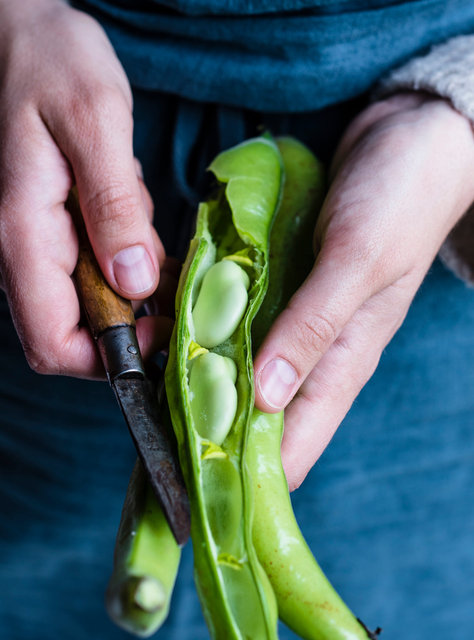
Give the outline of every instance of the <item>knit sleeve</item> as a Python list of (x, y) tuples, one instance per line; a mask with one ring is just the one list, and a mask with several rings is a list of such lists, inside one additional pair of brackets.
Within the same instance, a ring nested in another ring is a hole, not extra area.
[[(394, 70), (385, 78), (375, 90), (375, 97), (380, 98), (402, 90), (423, 90), (449, 100), (454, 107), (474, 124), (474, 35), (457, 36), (433, 48), (426, 55), (414, 58), (401, 67)], [(474, 204), (460, 220), (447, 238), (440, 251), (440, 258), (454, 273), (470, 285), (474, 287)]]

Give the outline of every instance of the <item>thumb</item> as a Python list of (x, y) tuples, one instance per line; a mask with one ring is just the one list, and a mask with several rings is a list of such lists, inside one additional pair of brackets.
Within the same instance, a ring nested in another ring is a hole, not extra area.
[[(80, 108), (76, 110), (76, 118), (65, 125), (73, 130), (65, 132), (66, 147), (65, 152), (71, 164), (78, 190), (81, 209), (91, 244), (104, 276), (116, 292), (129, 299), (143, 299), (150, 295), (157, 286), (159, 275), (158, 253), (161, 246), (151, 222), (143, 196), (133, 152), (133, 125), (130, 105), (116, 92), (107, 94), (98, 103), (98, 107), (86, 113)], [(78, 131), (86, 131), (86, 135), (78, 136)]]

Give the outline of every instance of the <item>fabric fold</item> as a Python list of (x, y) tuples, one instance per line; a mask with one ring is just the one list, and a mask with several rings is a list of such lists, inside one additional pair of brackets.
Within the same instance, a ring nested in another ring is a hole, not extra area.
[[(217, 3), (213, 0), (170, 2), (140, 2), (131, 6), (117, 0), (73, 0), (72, 4), (96, 17), (105, 29), (134, 87), (147, 90), (160, 91), (199, 102), (216, 103), (270, 113), (297, 113), (313, 111), (348, 100), (369, 90), (378, 79), (413, 56), (422, 53), (430, 46), (454, 36), (474, 30), (474, 4), (469, 0), (414, 0), (410, 2), (390, 2), (379, 0), (314, 1), (288, 0), (277, 4), (285, 10), (257, 14), (258, 2), (231, 2), (234, 14), (213, 15)], [(261, 4), (268, 10), (269, 2)], [(192, 13), (198, 6), (198, 16)]]

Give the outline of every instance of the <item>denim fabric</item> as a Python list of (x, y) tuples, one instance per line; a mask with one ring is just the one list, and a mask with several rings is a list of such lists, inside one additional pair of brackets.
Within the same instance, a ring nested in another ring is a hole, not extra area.
[[(384, 353), (377, 371), (361, 394), (333, 440), (301, 488), (292, 496), (296, 514), (305, 536), (327, 574), (352, 609), (371, 627), (384, 626), (383, 640), (415, 639), (424, 640), (471, 640), (474, 623), (474, 513), (473, 509), (474, 465), (474, 293), (436, 262), (416, 297), (404, 325)], [(113, 549), (124, 493), (136, 455), (110, 389), (105, 384), (36, 375), (27, 368), (3, 298), (0, 302), (0, 500), (0, 638), (7, 640), (116, 640), (130, 638), (107, 619), (102, 598), (112, 566)], [(168, 244), (178, 251), (186, 233), (175, 228), (192, 224), (188, 212), (202, 188), (200, 172), (217, 149), (254, 132), (258, 124), (270, 125), (275, 132), (295, 132), (323, 157), (327, 157), (344, 124), (361, 105), (353, 102), (303, 117), (276, 117), (198, 104), (135, 91), (135, 147), (156, 200), (158, 225)], [(169, 618), (156, 637), (162, 640), (205, 640), (208, 636), (192, 580), (192, 548), (185, 549)], [(296, 636), (281, 626), (281, 640), (291, 640)]]
[[(427, 48), (452, 36), (472, 32), (474, 28), (474, 3), (470, 0), (414, 0), (407, 2), (304, 2), (297, 0), (273, 3), (282, 11), (268, 13), (270, 2), (262, 2), (262, 13), (255, 15), (261, 3), (249, 2), (167, 2), (165, 7), (156, 2), (133, 3), (102, 0), (74, 0), (73, 5), (89, 11), (102, 22), (133, 85), (140, 88), (158, 90), (196, 100), (276, 112), (299, 112), (318, 109), (350, 98), (368, 90), (384, 73)], [(227, 6), (230, 15), (214, 15), (217, 6)], [(169, 8), (183, 9), (184, 13)]]

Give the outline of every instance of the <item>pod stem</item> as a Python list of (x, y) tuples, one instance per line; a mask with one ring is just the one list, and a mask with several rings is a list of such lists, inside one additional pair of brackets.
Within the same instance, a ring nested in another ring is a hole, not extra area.
[(370, 631), (364, 623), (358, 618), (356, 619), (363, 628), (367, 634), (367, 637), (371, 640), (379, 640), (379, 636), (382, 632), (382, 628), (381, 627), (377, 627), (374, 631)]

